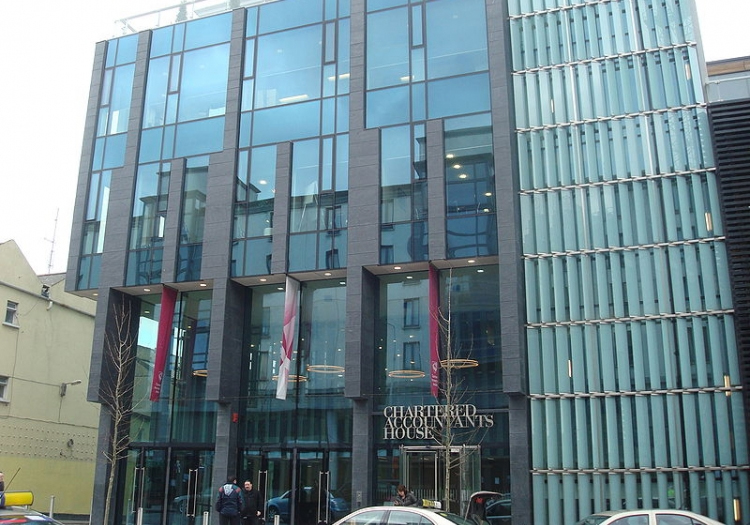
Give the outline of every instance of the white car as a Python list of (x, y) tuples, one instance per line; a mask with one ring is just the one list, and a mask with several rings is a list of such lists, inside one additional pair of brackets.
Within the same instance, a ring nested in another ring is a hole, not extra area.
[(439, 509), (405, 506), (375, 506), (360, 509), (335, 522), (334, 525), (459, 525), (477, 525), (474, 522), (460, 516)]
[(643, 509), (641, 510), (623, 510), (601, 511), (591, 515), (578, 522), (576, 525), (723, 525), (722, 523), (707, 517), (689, 511), (673, 509)]

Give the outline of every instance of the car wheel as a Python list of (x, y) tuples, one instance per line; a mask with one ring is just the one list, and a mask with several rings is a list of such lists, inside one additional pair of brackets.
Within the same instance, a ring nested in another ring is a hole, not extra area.
[(267, 511), (266, 520), (272, 522), (272, 524), (275, 520), (275, 518), (278, 514), (278, 510), (277, 508), (272, 506), (267, 509)]
[(186, 500), (181, 500), (178, 505), (178, 512), (183, 515), (186, 514)]

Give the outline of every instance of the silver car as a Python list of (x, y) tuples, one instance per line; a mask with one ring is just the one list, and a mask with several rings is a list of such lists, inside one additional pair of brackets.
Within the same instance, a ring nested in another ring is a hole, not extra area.
[(375, 506), (360, 509), (335, 522), (334, 525), (436, 525), (476, 525), (474, 522), (460, 516), (439, 509), (399, 506)]
[(722, 523), (707, 517), (689, 511), (673, 509), (643, 509), (639, 510), (617, 510), (597, 512), (579, 521), (576, 525), (723, 525)]

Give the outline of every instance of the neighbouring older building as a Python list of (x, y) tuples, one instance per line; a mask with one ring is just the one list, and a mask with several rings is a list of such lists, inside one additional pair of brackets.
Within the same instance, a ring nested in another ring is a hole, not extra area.
[(96, 303), (90, 299), (65, 292), (65, 274), (36, 275), (14, 241), (0, 242), (0, 305), (3, 309), (0, 330), (0, 468), (5, 474), (6, 490), (29, 490), (34, 493), (36, 509), (46, 512), (53, 508), (55, 514), (89, 518), (97, 448), (99, 406), (86, 400), (86, 386), (88, 382)]
[[(553, 525), (573, 523), (595, 510), (629, 507), (681, 507), (737, 525), (750, 518), (750, 472), (741, 361), (749, 349), (738, 345), (725, 231), (703, 82), (705, 73), (691, 0), (237, 0), (226, 13), (208, 9), (217, 2), (192, 2), (147, 28), (127, 19), (124, 36), (97, 44), (71, 242), (67, 289), (98, 300), (89, 400), (100, 401), (111, 380), (108, 341), (123, 310), (133, 315), (128, 332), (135, 341), (128, 453), (116, 470), (114, 524), (201, 524), (212, 511), (211, 491), (230, 471), (254, 480), (268, 502), (267, 512), (296, 525), (330, 522), (354, 508), (389, 501), (401, 481), (417, 494), (461, 512), (472, 492), (483, 488), (505, 494), (498, 523)], [(94, 491), (94, 523), (101, 519), (109, 465), (99, 460)], [(101, 446), (113, 430), (108, 412), (101, 411)]]

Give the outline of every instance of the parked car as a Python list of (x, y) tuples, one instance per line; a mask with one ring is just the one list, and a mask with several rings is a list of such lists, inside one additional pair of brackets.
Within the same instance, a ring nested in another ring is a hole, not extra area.
[(337, 521), (333, 525), (402, 525), (419, 523), (423, 525), (429, 524), (434, 525), (476, 525), (474, 522), (455, 514), (438, 509), (431, 508), (396, 506), (382, 506), (365, 507), (354, 512)]
[(724, 525), (719, 522), (710, 518), (689, 511), (673, 509), (642, 509), (640, 510), (623, 510), (601, 511), (591, 515), (579, 521), (576, 525)]
[(179, 513), (184, 515), (193, 510), (198, 514), (199, 514), (206, 510), (210, 510), (213, 501), (219, 494), (210, 487), (203, 490), (198, 496), (195, 509), (189, 509), (190, 497), (187, 495), (178, 496), (172, 500), (172, 508)]
[[(273, 522), (275, 516), (278, 515), (282, 521), (289, 522), (290, 516), (290, 500), (292, 496), (292, 491), (288, 490), (280, 496), (269, 499), (266, 504), (266, 520)], [(350, 510), (349, 502), (328, 492), (328, 507), (330, 520), (336, 520), (346, 515)], [(303, 493), (296, 495), (301, 506), (308, 505), (308, 508), (298, 508), (297, 512), (302, 514), (317, 510), (312, 507), (317, 505), (317, 488), (309, 486), (298, 489)]]
[(30, 509), (27, 506), (33, 504), (33, 494), (30, 492), (5, 492), (6, 506), (0, 508), (0, 525), (12, 524), (13, 525), (24, 525), (28, 524), (41, 525), (61, 525), (63, 524), (45, 515)]
[(511, 522), (511, 500), (508, 494), (489, 491), (480, 491), (472, 494), (467, 509), (465, 517), (474, 521), (477, 525), (481, 525), (485, 521), (491, 525), (509, 525)]

